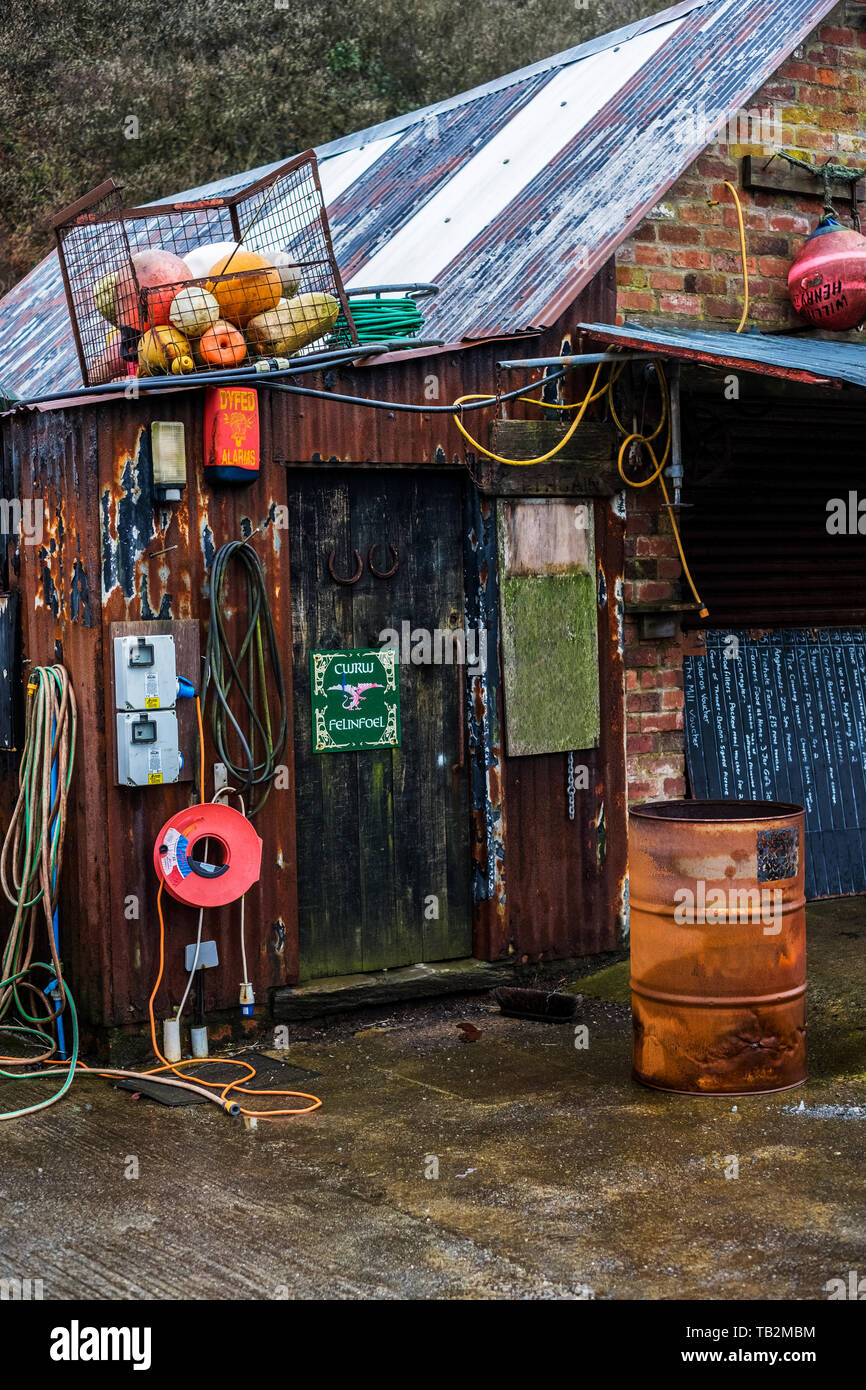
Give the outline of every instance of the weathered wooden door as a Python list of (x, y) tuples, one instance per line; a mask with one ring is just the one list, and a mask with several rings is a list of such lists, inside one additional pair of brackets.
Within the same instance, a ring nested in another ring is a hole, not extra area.
[[(374, 470), (297, 469), (287, 473), (294, 642), (295, 757), (301, 977), (312, 978), (471, 955), (470, 855), (468, 797), (461, 731), (465, 665), (399, 662), (402, 735), (400, 748), (317, 753), (313, 749), (310, 676), (310, 651), (381, 647), (384, 630), (440, 632), (463, 628), (464, 606), (461, 541), (462, 481), (449, 476)], [(356, 550), (362, 559), (362, 574), (354, 585), (337, 583), (328, 569), (331, 554), (336, 575), (349, 579), (357, 569)], [(375, 576), (368, 559), (374, 544), (373, 565), (382, 572), (391, 568), (396, 547), (397, 570), (389, 579)]]

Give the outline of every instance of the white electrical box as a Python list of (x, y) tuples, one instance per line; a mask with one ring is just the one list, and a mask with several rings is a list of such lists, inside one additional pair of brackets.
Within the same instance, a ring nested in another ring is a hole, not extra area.
[(114, 643), (115, 702), (117, 710), (153, 711), (174, 709), (177, 695), (176, 653), (174, 637), (169, 634), (115, 637)]
[(183, 765), (178, 743), (178, 724), (175, 710), (140, 710), (117, 713), (117, 743), (118, 781), (121, 786), (146, 786), (177, 782)]

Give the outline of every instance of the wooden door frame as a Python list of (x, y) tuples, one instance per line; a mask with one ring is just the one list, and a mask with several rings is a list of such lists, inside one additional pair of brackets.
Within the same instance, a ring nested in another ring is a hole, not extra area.
[[(372, 465), (359, 468), (333, 461), (328, 465), (312, 469), (306, 464), (285, 463), (287, 502), (293, 478), (324, 488), (335, 485), (335, 475), (351, 480), (356, 473), (363, 477), (376, 473), (386, 480), (399, 476), (405, 482), (408, 477), (417, 481), (420, 474), (429, 481), (433, 472), (444, 472), (450, 485), (457, 484), (452, 530), (454, 556), (465, 628), (467, 599), (465, 557), (462, 551), (462, 520), (465, 508), (464, 470), (450, 467), (439, 469), (385, 465)], [(471, 934), (469, 950), (465, 956), (430, 956), (430, 963), (459, 959), (471, 959), (476, 955), (475, 910), (469, 842), (471, 792), (467, 786), (465, 808), (467, 813), (460, 818), (461, 854), (465, 854), (466, 897), (464, 903)], [(468, 687), (465, 675), (461, 671), (458, 694), (458, 708), (461, 716), (460, 723), (453, 736), (459, 751), (458, 757), (463, 766), (463, 776), (468, 779), (468, 730), (465, 698)], [(294, 643), (294, 612), (296, 589), (292, 584), (292, 556), (289, 552), (287, 562), (289, 615), (293, 635), (286, 668), (287, 686), (294, 690), (294, 680), (303, 678), (296, 670)], [(341, 978), (317, 975), (305, 976), (300, 904), (296, 902), (294, 934), (297, 956), (297, 980), (305, 985), (314, 979)], [(299, 780), (296, 774), (292, 788), (295, 810), (295, 823), (298, 828), (303, 810), (298, 801)], [(305, 732), (297, 723), (296, 703), (293, 696), (292, 738), (302, 738)], [(301, 847), (296, 829), (295, 859), (300, 880), (301, 871)], [(373, 973), (382, 968), (374, 965), (366, 968), (358, 967), (349, 973)], [(291, 535), (286, 540), (287, 551), (291, 551)]]

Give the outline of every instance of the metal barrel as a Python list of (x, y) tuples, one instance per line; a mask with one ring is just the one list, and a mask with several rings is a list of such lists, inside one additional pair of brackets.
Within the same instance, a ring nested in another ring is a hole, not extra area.
[(799, 806), (767, 801), (692, 800), (644, 804), (631, 810), (629, 835), (633, 1062), (635, 1078), (650, 1087), (689, 1094), (728, 1095), (770, 1092), (798, 1085), (806, 1079), (806, 968), (804, 866), (805, 811)]

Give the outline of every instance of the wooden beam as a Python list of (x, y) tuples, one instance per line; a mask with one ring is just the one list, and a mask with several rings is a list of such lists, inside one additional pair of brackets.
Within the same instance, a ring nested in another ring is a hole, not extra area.
[[(824, 194), (823, 179), (819, 176), (815, 176), (780, 158), (775, 158), (769, 161), (763, 157), (745, 156), (743, 160), (743, 188), (754, 191), (784, 192), (823, 200)], [(850, 205), (850, 183), (835, 178), (830, 184), (831, 196)], [(866, 183), (861, 179), (856, 184), (858, 202), (866, 201)]]
[[(478, 460), (476, 474), (481, 492), (488, 495), (559, 496), (593, 496), (612, 495), (623, 488), (615, 462), (616, 433), (609, 424), (584, 423), (564, 448), (546, 463), (522, 466), (504, 464), (482, 457)], [(542, 456), (560, 443), (569, 426), (558, 421), (497, 419), (492, 423), (489, 446), (493, 452), (518, 461)]]

